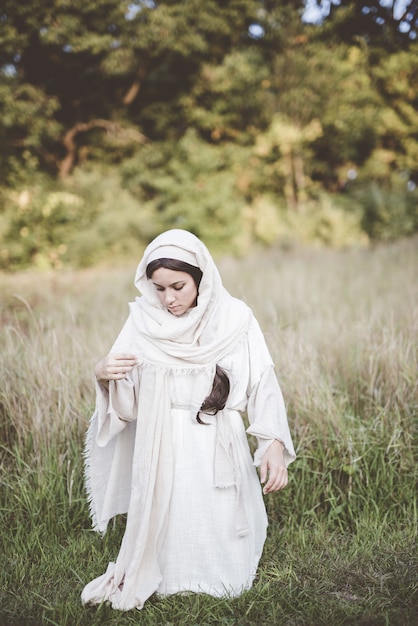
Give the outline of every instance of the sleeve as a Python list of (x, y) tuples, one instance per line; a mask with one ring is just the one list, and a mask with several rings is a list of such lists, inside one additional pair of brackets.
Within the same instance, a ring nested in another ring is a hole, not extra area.
[(271, 443), (276, 439), (282, 442), (285, 448), (285, 457), (286, 465), (290, 464), (296, 457), (288, 423), (287, 415), (283, 396), (274, 369), (274, 365), (263, 335), (257, 321), (253, 318), (248, 332), (250, 370), (247, 394), (248, 398), (247, 411), (250, 425), (246, 432), (256, 437), (258, 446), (254, 456), (254, 462), (256, 466), (260, 465), (263, 455)]
[(102, 385), (96, 382), (96, 407), (98, 423), (97, 427), (96, 444), (101, 447), (105, 446), (126, 427), (127, 422), (136, 421), (137, 411), (137, 398), (136, 390), (139, 384), (138, 368), (135, 368), (125, 379), (117, 381), (110, 381), (108, 390)]
[[(104, 447), (125, 428), (127, 422), (135, 421), (137, 413), (137, 406), (136, 399), (139, 382), (139, 371), (136, 367), (132, 372), (128, 373), (126, 379), (109, 382), (108, 389), (96, 381), (96, 410), (97, 428), (95, 440), (98, 446)], [(128, 352), (136, 333), (132, 313), (130, 312), (117, 338), (109, 352)]]

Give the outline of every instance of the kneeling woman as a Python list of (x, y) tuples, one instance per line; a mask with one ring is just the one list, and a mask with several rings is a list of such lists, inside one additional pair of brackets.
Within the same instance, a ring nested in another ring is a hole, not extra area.
[[(157, 237), (147, 248), (137, 270), (135, 283), (141, 294), (130, 306), (129, 316), (110, 353), (96, 365), (97, 399), (87, 438), (86, 471), (94, 528), (103, 534), (110, 519), (118, 514), (127, 513), (126, 529), (116, 561), (110, 563), (105, 574), (87, 584), (82, 593), (83, 603), (110, 601), (114, 608), (122, 610), (140, 608), (154, 592), (162, 595), (186, 592), (206, 593), (215, 596), (236, 596), (251, 587), (266, 537), (267, 518), (262, 495), (284, 488), (287, 483), (287, 465), (295, 458), (282, 396), (264, 338), (257, 322), (247, 305), (231, 296), (223, 287), (219, 273), (205, 245), (192, 234), (181, 230), (171, 230)], [(245, 433), (256, 436), (258, 445), (253, 461)], [(245, 430), (242, 412), (247, 412), (250, 426)], [(260, 481), (255, 469), (260, 464)]]

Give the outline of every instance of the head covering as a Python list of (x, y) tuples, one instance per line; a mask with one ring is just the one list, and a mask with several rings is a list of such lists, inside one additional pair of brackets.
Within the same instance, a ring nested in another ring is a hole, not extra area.
[[(127, 378), (124, 386), (110, 380), (109, 395), (118, 394), (119, 402), (124, 402), (122, 389), (126, 389), (128, 404), (134, 387), (137, 410), (135, 433), (126, 427), (109, 443), (102, 439), (100, 415), (108, 415), (112, 408), (97, 406), (88, 433), (86, 475), (94, 526), (96, 530), (104, 532), (110, 519), (119, 513), (128, 512), (127, 525), (117, 563), (111, 563), (106, 574), (85, 586), (82, 597), (84, 602), (110, 600), (114, 608), (127, 609), (140, 606), (158, 587), (161, 577), (158, 561), (158, 546), (163, 542), (173, 476), (173, 461), (171, 445), (171, 407), (170, 384), (178, 371), (190, 378), (188, 403), (191, 419), (195, 420), (203, 401), (211, 390), (216, 366), (245, 336), (251, 319), (251, 311), (243, 302), (232, 297), (224, 288), (217, 268), (206, 246), (194, 235), (184, 230), (174, 229), (161, 234), (146, 249), (136, 271), (135, 284), (142, 295), (130, 304), (129, 316), (111, 352), (136, 353), (140, 364)], [(146, 266), (155, 258), (176, 258), (198, 266), (203, 273), (196, 306), (178, 318), (168, 312), (158, 298), (153, 283), (146, 278)], [(239, 468), (234, 467), (230, 452), (232, 443), (226, 440), (222, 419), (218, 419), (214, 482), (216, 487), (235, 486), (239, 503)]]
[[(194, 234), (177, 228), (163, 233), (148, 245), (138, 266), (135, 278), (135, 285), (142, 295), (143, 299), (137, 299), (136, 304), (144, 311), (144, 315), (149, 322), (146, 327), (150, 335), (156, 334), (170, 341), (176, 341), (182, 343), (198, 342), (209, 321), (219, 310), (220, 301), (226, 294), (217, 268), (206, 246)], [(148, 279), (146, 275), (146, 269), (149, 263), (158, 258), (171, 258), (184, 261), (199, 268), (203, 274), (199, 287), (197, 306), (189, 310), (185, 316), (175, 319), (160, 301), (154, 286)], [(151, 318), (157, 325), (151, 325)], [(142, 319), (141, 327), (146, 320)], [(166, 256), (169, 252), (173, 256)]]
[(195, 254), (188, 251), (184, 249), (174, 245), (168, 245), (166, 246), (161, 246), (157, 248), (152, 252), (150, 254), (147, 259), (147, 264), (148, 264), (155, 260), (160, 259), (173, 259), (182, 261), (196, 267), (198, 266), (198, 263)]
[[(170, 364), (175, 365), (178, 358), (183, 367), (186, 361), (190, 366), (215, 364), (225, 352), (231, 349), (240, 334), (248, 324), (249, 310), (244, 303), (234, 298), (224, 289), (219, 272), (205, 244), (190, 232), (178, 229), (173, 229), (163, 233), (148, 245), (138, 266), (135, 278), (135, 285), (143, 296), (130, 305), (131, 322), (135, 327), (137, 336), (133, 338), (132, 329), (128, 329), (127, 337), (123, 332), (113, 347), (112, 351), (138, 351), (142, 358), (160, 363), (172, 359)], [(157, 258), (173, 258), (192, 261), (202, 272), (196, 307), (190, 309), (185, 315), (178, 317), (173, 316), (159, 299), (154, 284), (146, 277), (146, 269), (149, 263)], [(165, 257), (169, 247), (177, 257)]]

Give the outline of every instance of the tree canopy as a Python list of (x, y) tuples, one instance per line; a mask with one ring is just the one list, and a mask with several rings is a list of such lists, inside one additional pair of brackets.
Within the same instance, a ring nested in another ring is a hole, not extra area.
[(57, 266), (64, 261), (89, 264), (109, 252), (124, 254), (165, 226), (182, 225), (218, 245), (242, 251), (255, 240), (272, 244), (292, 238), (340, 243), (409, 234), (417, 229), (418, 140), (418, 10), (414, 2), (359, 1), (315, 2), (235, 0), (172, 0), (156, 2), (152, 0), (35, 0), (29, 4), (3, 0), (0, 12), (0, 190), (1, 266), (14, 268), (31, 262)]

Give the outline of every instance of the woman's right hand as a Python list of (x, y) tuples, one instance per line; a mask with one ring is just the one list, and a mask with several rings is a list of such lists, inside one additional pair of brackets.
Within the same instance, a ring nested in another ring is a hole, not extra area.
[(95, 365), (94, 372), (97, 380), (101, 383), (105, 383), (111, 380), (121, 380), (125, 378), (127, 373), (136, 367), (138, 363), (138, 359), (134, 354), (124, 353), (110, 353), (102, 359)]

